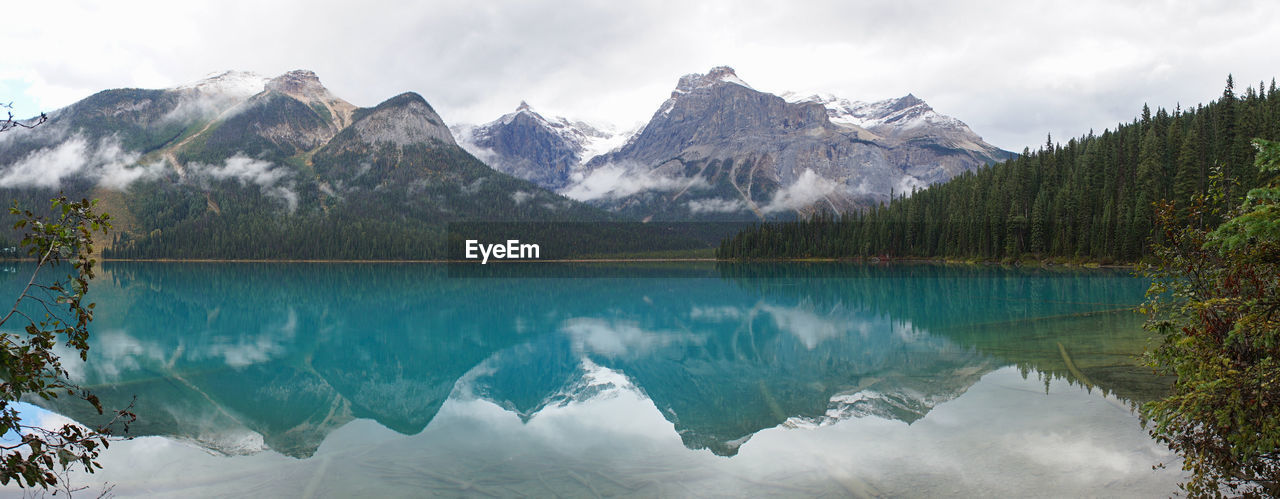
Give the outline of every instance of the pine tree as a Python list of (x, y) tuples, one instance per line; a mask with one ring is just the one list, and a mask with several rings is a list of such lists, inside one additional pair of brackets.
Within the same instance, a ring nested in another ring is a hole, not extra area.
[(1187, 215), (1187, 210), (1193, 197), (1204, 192), (1202, 159), (1201, 142), (1198, 123), (1192, 123), (1183, 141), (1178, 155), (1177, 168), (1172, 196), (1178, 211), (1178, 219), (1185, 219)]

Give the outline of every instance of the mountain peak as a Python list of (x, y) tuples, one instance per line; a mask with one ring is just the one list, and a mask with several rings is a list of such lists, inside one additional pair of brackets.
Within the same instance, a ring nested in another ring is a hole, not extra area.
[(892, 108), (895, 110), (901, 110), (920, 105), (924, 105), (928, 107), (926, 102), (910, 93), (909, 92), (906, 96), (896, 99)]
[(316, 74), (309, 70), (293, 70), (277, 77), (273, 78), (266, 83), (266, 88), (272, 90), (291, 95), (316, 95), (322, 92), (327, 93)]
[(222, 72), (210, 73), (198, 81), (176, 87), (177, 90), (193, 90), (204, 93), (221, 94), (240, 97), (248, 97), (263, 91), (269, 79), (256, 73), (234, 70), (227, 70)]
[(553, 121), (543, 116), (535, 110), (526, 101), (522, 100), (515, 110), (502, 116), (493, 123), (509, 124), (516, 119), (531, 120), (546, 127), (553, 127)]
[(388, 143), (400, 146), (438, 142), (450, 145), (457, 145), (443, 121), (426, 100), (415, 92), (406, 92), (385, 101), (372, 109), (351, 126), (360, 139), (370, 144)]
[(710, 87), (722, 83), (733, 83), (748, 88), (753, 88), (738, 77), (734, 69), (727, 66), (719, 66), (712, 68), (707, 74), (687, 74), (680, 78), (675, 93), (686, 93), (701, 88)]
[(333, 125), (340, 129), (350, 124), (356, 107), (348, 102), (333, 95), (328, 89), (323, 86), (315, 73), (309, 70), (293, 70), (271, 79), (265, 83), (266, 90), (289, 96), (305, 104), (323, 106), (333, 118)]

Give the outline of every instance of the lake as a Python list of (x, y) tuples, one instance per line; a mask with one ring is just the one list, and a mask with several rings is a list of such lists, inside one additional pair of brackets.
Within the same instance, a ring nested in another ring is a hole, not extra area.
[[(1015, 269), (990, 266), (818, 264), (507, 264), (496, 275), (476, 275), (436, 264), (106, 263), (91, 289), (97, 305), (89, 361), (69, 363), (71, 373), (112, 408), (136, 399), (135, 439), (115, 444), (103, 456), (104, 471), (75, 478), (99, 491), (107, 481), (118, 496), (655, 496), (1166, 496), (1177, 491), (1180, 462), (1145, 433), (1133, 407), (1163, 393), (1170, 380), (1155, 377), (1135, 359), (1148, 343), (1133, 307), (1142, 301), (1147, 282), (1120, 270)], [(46, 422), (99, 420), (86, 404), (59, 400), (25, 412)], [(26, 277), (21, 266), (4, 269), (3, 296), (13, 296)]]

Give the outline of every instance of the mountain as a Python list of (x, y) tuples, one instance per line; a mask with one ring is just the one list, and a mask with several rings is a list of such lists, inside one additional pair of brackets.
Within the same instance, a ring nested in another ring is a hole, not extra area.
[[(763, 226), (724, 242), (718, 254), (722, 258), (852, 258), (874, 256), (999, 260), (1048, 259), (1064, 261), (1135, 262), (1155, 256), (1155, 244), (1163, 240), (1159, 226), (1164, 203), (1173, 203), (1172, 226), (1220, 223), (1216, 215), (1195, 216), (1198, 198), (1220, 187), (1224, 196), (1203, 208), (1207, 213), (1234, 208), (1251, 189), (1267, 181), (1257, 167), (1253, 139), (1280, 140), (1280, 92), (1272, 85), (1247, 88), (1238, 96), (1230, 79), (1219, 100), (1172, 110), (1143, 106), (1130, 121), (1097, 133), (1091, 131), (1061, 144), (1050, 141), (1039, 149), (952, 180), (905, 199), (895, 200), (884, 209), (832, 221), (802, 222)], [(843, 119), (858, 120), (889, 135), (893, 125), (937, 121), (921, 108), (888, 102), (858, 106), (826, 101), (830, 113)], [(872, 122), (865, 109), (899, 110), (880, 114), (888, 118)], [(910, 138), (914, 128), (905, 125), (897, 136)]]
[(582, 163), (620, 144), (618, 139), (625, 139), (625, 135), (613, 131), (610, 127), (596, 126), (580, 121), (572, 121), (562, 117), (546, 118), (522, 101), (515, 111), (485, 125), (453, 127), (453, 132), (465, 149), (497, 170), (535, 183), (547, 189), (558, 190), (567, 186), (580, 175)]
[(705, 74), (686, 74), (647, 124), (617, 149), (592, 157), (584, 155), (581, 136), (591, 137), (564, 119), (546, 120), (526, 106), (491, 123), (458, 134), (476, 145), (471, 150), (494, 167), (591, 204), (634, 218), (668, 220), (732, 220), (788, 218), (820, 211), (843, 212), (875, 204), (1012, 155), (983, 141), (961, 121), (939, 114), (914, 95), (867, 104), (830, 97), (784, 98), (754, 89), (727, 67), (718, 67)]
[[(828, 117), (833, 123), (859, 127), (870, 131), (880, 138), (877, 142), (891, 149), (895, 162), (912, 166), (913, 174), (929, 184), (947, 179), (966, 169), (967, 161), (991, 162), (993, 156), (1002, 159), (1011, 155), (986, 143), (964, 123), (952, 117), (939, 114), (924, 101), (913, 95), (873, 102), (852, 101), (827, 94), (799, 98), (788, 92), (782, 96), (790, 102), (804, 103), (811, 102), (820, 104), (827, 109)], [(922, 168), (930, 165), (938, 165), (931, 170)]]
[(564, 191), (568, 195), (617, 212), (643, 217), (672, 218), (785, 218), (821, 211), (844, 212), (878, 203), (1010, 155), (982, 141), (959, 121), (939, 115), (911, 95), (880, 107), (862, 106), (840, 114), (829, 107), (845, 101), (790, 100), (752, 88), (729, 67), (717, 67), (706, 74), (685, 75), (645, 128), (619, 149), (589, 161), (584, 181)]
[(332, 94), (312, 72), (299, 70), (271, 78), (240, 72), (225, 72), (188, 85), (160, 90), (122, 89), (106, 90), (51, 114), (48, 122), (27, 133), (9, 133), (0, 139), (0, 195), (36, 206), (60, 190), (74, 197), (98, 197), (118, 223), (105, 255), (129, 258), (385, 258), (408, 259), (441, 257), (447, 222), (485, 220), (592, 221), (612, 218), (605, 213), (487, 167), (456, 144), (447, 125), (424, 98), (414, 93), (399, 94), (371, 108), (360, 108)]

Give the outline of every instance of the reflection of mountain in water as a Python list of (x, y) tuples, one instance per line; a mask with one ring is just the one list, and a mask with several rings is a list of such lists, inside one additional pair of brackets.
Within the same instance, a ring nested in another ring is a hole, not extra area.
[[(869, 415), (912, 423), (941, 403), (960, 395), (983, 375), (1006, 362), (1067, 377), (1088, 373), (1089, 382), (1124, 393), (1133, 380), (1118, 359), (1096, 361), (1096, 353), (1109, 351), (1129, 323), (1098, 311), (1140, 300), (1142, 283), (1109, 275), (1071, 274), (1050, 277), (998, 269), (828, 267), (810, 275), (758, 278), (750, 273), (779, 272), (771, 267), (720, 269), (728, 279), (463, 279), (446, 277), (443, 267), (417, 264), (113, 264), (108, 264), (93, 297), (99, 304), (89, 363), (71, 367), (110, 405), (122, 405), (137, 394), (135, 433), (188, 439), (219, 453), (247, 453), (269, 448), (298, 457), (311, 455), (328, 433), (355, 418), (370, 418), (403, 434), (421, 432), (450, 395), (484, 397), (528, 420), (544, 409), (628, 389), (642, 391), (675, 427), (688, 447), (730, 456), (757, 431), (782, 424), (810, 425)], [(53, 408), (76, 419), (93, 420), (86, 408), (55, 402)], [(1063, 352), (1077, 359), (1059, 370)]]
[[(684, 323), (690, 341), (674, 341), (651, 348), (645, 355), (592, 351), (590, 343), (583, 342), (588, 354), (599, 363), (626, 373), (674, 424), (689, 448), (708, 448), (719, 455), (732, 455), (754, 432), (781, 424), (791, 418), (820, 418), (832, 408), (831, 400), (847, 394), (876, 393), (884, 395), (867, 401), (855, 415), (873, 414), (909, 422), (921, 418), (935, 403), (958, 395), (994, 366), (977, 353), (919, 333), (908, 324), (841, 307), (817, 309), (809, 303), (772, 304), (764, 299), (747, 308), (702, 301), (710, 305), (668, 315)], [(594, 323), (595, 335), (611, 334), (619, 321)]]

